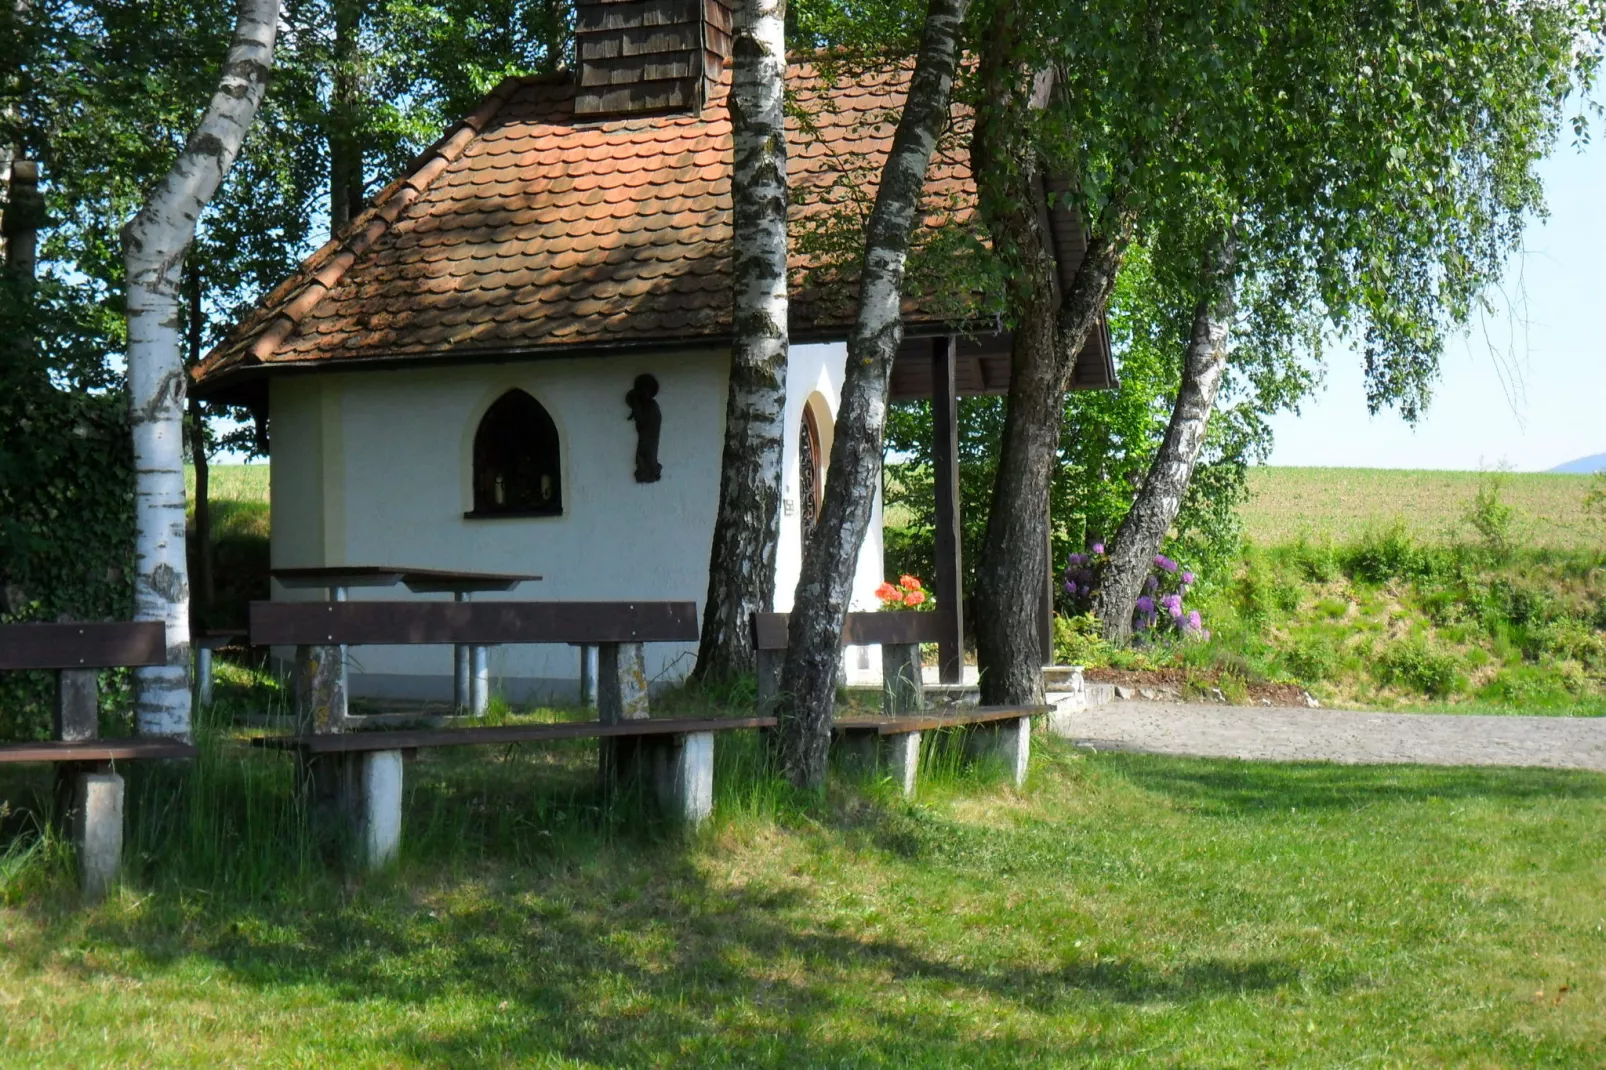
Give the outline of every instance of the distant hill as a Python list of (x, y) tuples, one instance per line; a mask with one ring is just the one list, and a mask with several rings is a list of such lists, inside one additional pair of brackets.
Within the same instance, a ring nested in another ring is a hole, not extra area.
[(1601, 471), (1606, 471), (1606, 452), (1571, 461), (1555, 467), (1549, 472), (1561, 474), (1589, 474)]

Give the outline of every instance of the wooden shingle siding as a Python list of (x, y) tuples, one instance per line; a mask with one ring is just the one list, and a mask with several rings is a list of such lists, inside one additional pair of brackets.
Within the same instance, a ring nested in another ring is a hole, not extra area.
[(730, 13), (719, 0), (582, 0), (576, 10), (576, 35), (579, 75), (574, 104), (574, 115), (599, 117), (677, 109), (700, 110), (716, 87), (730, 49)]

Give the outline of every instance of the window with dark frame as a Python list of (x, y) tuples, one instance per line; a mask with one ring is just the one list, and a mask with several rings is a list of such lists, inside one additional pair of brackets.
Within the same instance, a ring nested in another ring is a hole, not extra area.
[(513, 388), (492, 404), (480, 421), (473, 443), (473, 510), (468, 516), (557, 516), (562, 514), (559, 436), (554, 422), (543, 406), (525, 391)]

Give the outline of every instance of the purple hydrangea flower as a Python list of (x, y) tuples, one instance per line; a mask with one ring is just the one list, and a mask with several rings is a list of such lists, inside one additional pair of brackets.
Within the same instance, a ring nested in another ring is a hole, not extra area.
[(1151, 575), (1145, 579), (1144, 588), (1146, 591), (1153, 592), (1157, 590), (1159, 582), (1157, 578)]
[(1079, 553), (1072, 553), (1068, 560), (1068, 566), (1075, 567), (1083, 565), (1086, 561), (1086, 555)]
[(1192, 630), (1196, 631), (1202, 629), (1202, 619), (1199, 610), (1192, 610), (1188, 615), (1188, 627)]
[(1162, 555), (1157, 557), (1157, 564), (1168, 573), (1175, 574), (1178, 570), (1179, 566), (1176, 561)]
[(1170, 610), (1180, 610), (1181, 606), (1181, 597), (1177, 594), (1168, 594), (1161, 598), (1160, 604)]
[(1155, 608), (1155, 604), (1153, 599), (1147, 596), (1142, 596), (1137, 599), (1135, 605), (1138, 611), (1146, 615), (1154, 613)]
[(1092, 548), (1092, 553), (1096, 555), (1101, 555), (1105, 553), (1105, 546), (1101, 543), (1095, 543)]
[(1066, 594), (1074, 597), (1077, 592), (1077, 585), (1073, 582), (1068, 580), (1063, 584)]
[(1192, 585), (1195, 581), (1195, 575), (1190, 571), (1184, 571), (1181, 576), (1181, 582), (1186, 585)]

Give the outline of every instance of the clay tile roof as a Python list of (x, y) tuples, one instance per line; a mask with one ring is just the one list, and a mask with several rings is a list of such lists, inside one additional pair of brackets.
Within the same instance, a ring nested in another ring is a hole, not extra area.
[[(729, 278), (731, 134), (725, 98), (730, 74), (702, 113), (576, 121), (569, 75), (507, 79), (376, 198), (374, 204), (263, 300), (205, 360), (197, 376), (206, 392), (277, 367), (535, 353), (545, 350), (725, 341), (731, 331)], [(805, 284), (822, 254), (803, 251), (799, 236), (868, 204), (906, 87), (907, 67), (863, 74), (835, 84), (809, 63), (793, 63), (788, 80), (807, 122), (790, 119), (794, 298), (791, 311), (794, 338), (845, 337), (852, 318), (851, 295)], [(927, 191), (929, 218), (968, 218), (975, 193), (963, 153), (947, 150), (933, 159)], [(911, 327), (940, 322), (936, 313), (911, 301), (905, 311)]]

